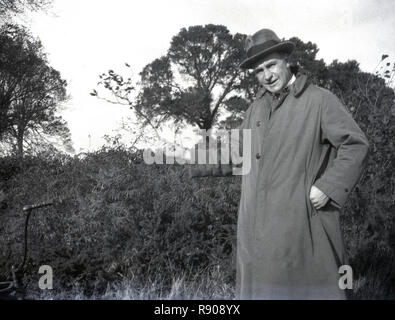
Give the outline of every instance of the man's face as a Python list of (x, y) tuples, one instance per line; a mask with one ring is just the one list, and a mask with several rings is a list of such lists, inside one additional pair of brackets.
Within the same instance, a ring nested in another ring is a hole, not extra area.
[(282, 90), (288, 83), (292, 76), (287, 60), (285, 55), (276, 52), (268, 55), (263, 58), (257, 65), (254, 69), (254, 73), (258, 80), (263, 86), (264, 88), (273, 93), (276, 93)]

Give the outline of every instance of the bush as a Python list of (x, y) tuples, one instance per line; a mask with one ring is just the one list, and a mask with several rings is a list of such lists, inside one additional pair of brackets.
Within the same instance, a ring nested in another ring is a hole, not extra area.
[(238, 178), (191, 180), (185, 168), (178, 166), (149, 166), (142, 163), (140, 157), (124, 150), (102, 150), (82, 158), (54, 159), (26, 159), (23, 172), (16, 173), (7, 182), (9, 207), (1, 213), (1, 276), (6, 278), (6, 272), (21, 256), (22, 230), (24, 221), (21, 209), (24, 204), (55, 199), (55, 206), (34, 212), (30, 224), (30, 241), (28, 271), (32, 277), (36, 275), (39, 265), (48, 264), (53, 267), (57, 284), (63, 288), (72, 288), (78, 281), (89, 292), (123, 276), (132, 276), (142, 280), (156, 277), (158, 272), (162, 274), (170, 289), (174, 276), (187, 272), (196, 274), (212, 266), (220, 266), (231, 283), (234, 278), (233, 250), (239, 189), (233, 182)]
[[(162, 296), (173, 291), (175, 279), (183, 279), (184, 288), (196, 287), (186, 282), (205, 283), (205, 288), (210, 282), (206, 278), (216, 270), (216, 279), (212, 283), (218, 284), (220, 273), (227, 293), (234, 286), (235, 276), (235, 244), (237, 213), (240, 189), (240, 177), (190, 179), (185, 166), (145, 165), (140, 153), (119, 149), (105, 149), (75, 158), (57, 155), (26, 158), (19, 162), (9, 158), (1, 159), (2, 201), (8, 203), (0, 211), (0, 279), (9, 278), (10, 265), (19, 263), (22, 251), (24, 214), (21, 209), (24, 205), (42, 201), (55, 200), (54, 206), (33, 212), (29, 229), (29, 254), (25, 281), (30, 282), (32, 289), (37, 286), (39, 265), (50, 264), (54, 271), (54, 286), (59, 292), (81, 288), (86, 297), (108, 293), (108, 284), (125, 283), (126, 279), (132, 279), (136, 287), (146, 288), (146, 283), (161, 283), (156, 296)], [(394, 288), (395, 276), (392, 266), (394, 261), (394, 221), (390, 190), (385, 189), (374, 197), (368, 194), (371, 176), (365, 175), (348, 202), (342, 217), (345, 240), (356, 283), (355, 298), (389, 298), (395, 296)], [(382, 221), (372, 227), (370, 220)]]

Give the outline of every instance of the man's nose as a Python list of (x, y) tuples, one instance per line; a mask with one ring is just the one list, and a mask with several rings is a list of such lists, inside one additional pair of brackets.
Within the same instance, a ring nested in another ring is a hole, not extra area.
[(264, 78), (266, 82), (270, 81), (272, 77), (272, 73), (268, 70), (264, 70)]

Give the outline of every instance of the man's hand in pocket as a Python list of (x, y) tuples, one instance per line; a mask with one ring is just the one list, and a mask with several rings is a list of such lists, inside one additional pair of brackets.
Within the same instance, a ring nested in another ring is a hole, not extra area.
[(310, 200), (314, 206), (317, 210), (320, 209), (325, 206), (328, 201), (329, 201), (329, 197), (316, 187), (314, 186), (312, 186), (310, 192)]

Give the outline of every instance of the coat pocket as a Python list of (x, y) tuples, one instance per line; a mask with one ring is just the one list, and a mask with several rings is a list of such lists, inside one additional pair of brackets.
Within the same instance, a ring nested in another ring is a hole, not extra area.
[(313, 216), (317, 216), (319, 210), (316, 209), (310, 200), (310, 191), (315, 182), (325, 173), (330, 156), (331, 151), (331, 147), (329, 144), (325, 144), (321, 153), (317, 168), (314, 172), (314, 174), (307, 184), (307, 195), (308, 207), (310, 211), (310, 215)]
[(316, 180), (316, 178), (314, 175), (313, 178), (308, 180), (308, 181), (306, 184), (306, 193), (305, 198), (306, 196), (306, 202), (309, 215), (311, 217), (318, 215), (318, 211), (317, 210), (312, 203), (310, 199), (310, 192), (313, 185)]

